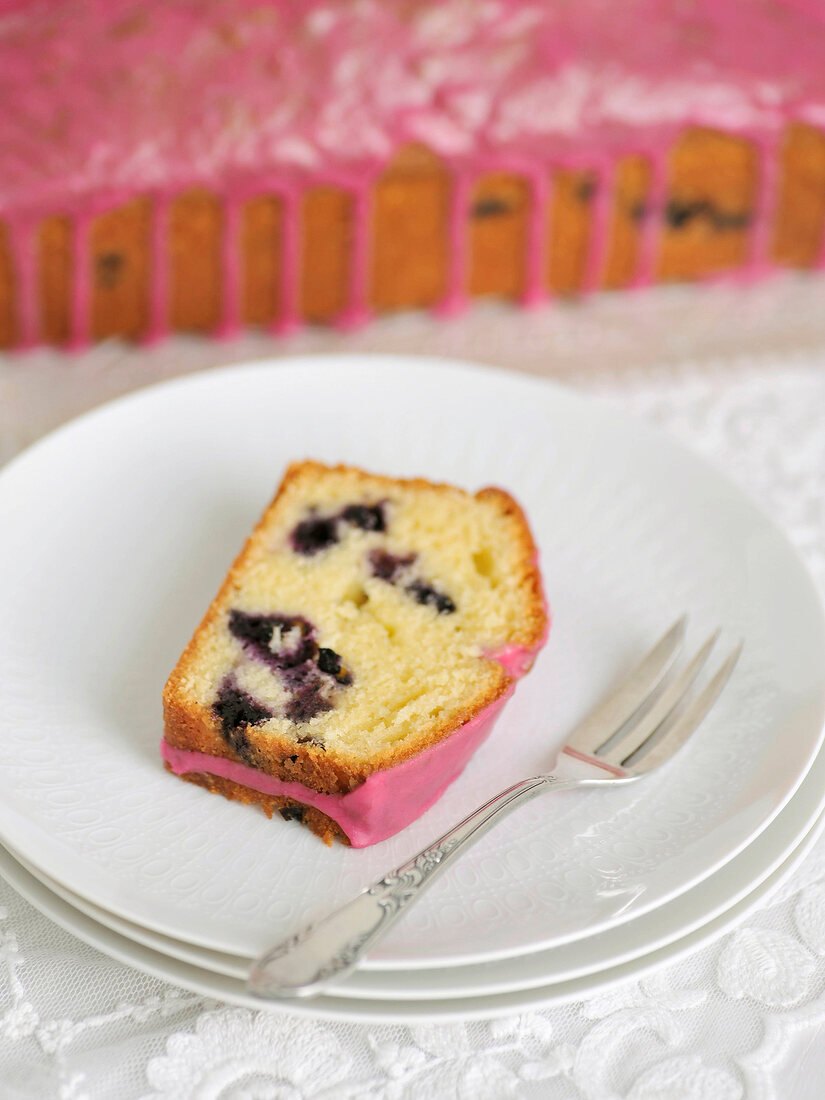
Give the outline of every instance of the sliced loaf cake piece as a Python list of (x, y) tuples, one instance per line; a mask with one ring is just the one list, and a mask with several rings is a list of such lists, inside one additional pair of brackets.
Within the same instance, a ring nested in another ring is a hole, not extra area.
[(447, 485), (377, 476), (349, 467), (306, 462), (292, 464), (171, 675), (164, 691), (165, 736), (161, 749), (168, 769), (214, 791), (301, 820), (328, 842), (335, 836), (358, 847), (387, 838), (424, 812), (462, 770), (546, 637), (547, 617), (535, 545), (521, 508), (505, 491), (487, 487), (474, 495)]

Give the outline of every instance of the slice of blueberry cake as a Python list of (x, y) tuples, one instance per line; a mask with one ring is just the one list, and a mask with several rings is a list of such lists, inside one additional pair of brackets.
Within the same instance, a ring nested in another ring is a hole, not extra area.
[(547, 616), (534, 542), (520, 506), (501, 489), (487, 488), (473, 495), (446, 485), (376, 476), (345, 466), (328, 467), (309, 461), (291, 465), (275, 498), (252, 533), (168, 681), (164, 693), (165, 735), (161, 750), (168, 769), (214, 791), (302, 821), (329, 843), (334, 836), (358, 848), (387, 838), (423, 813), (461, 771), (547, 636)]

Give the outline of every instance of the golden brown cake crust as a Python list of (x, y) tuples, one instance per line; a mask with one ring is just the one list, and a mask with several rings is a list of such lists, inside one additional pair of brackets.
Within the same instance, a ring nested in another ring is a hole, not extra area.
[[(297, 819), (330, 846), (336, 838), (348, 847), (351, 841), (337, 823), (317, 809), (284, 797), (267, 795), (228, 779), (207, 773), (190, 772), (179, 775), (179, 777), (227, 798), (250, 805), (259, 805), (269, 819), (276, 812), (286, 811), (283, 816), (288, 819)], [(167, 770), (172, 771), (166, 763)]]
[(44, 343), (64, 344), (70, 337), (70, 304), (73, 278), (72, 259), (72, 223), (66, 216), (53, 216), (43, 220), (39, 226), (37, 238), (40, 316), (40, 322)]
[[(693, 127), (683, 131), (670, 150), (665, 193), (652, 205), (650, 163), (635, 154), (618, 158), (610, 203), (610, 228), (596, 284), (617, 289), (631, 284), (640, 270), (642, 228), (655, 218), (653, 277), (656, 281), (700, 278), (733, 269), (745, 262), (755, 229), (754, 195), (760, 173), (755, 148), (748, 140), (710, 129)], [(451, 259), (450, 197), (454, 186), (446, 163), (420, 145), (400, 147), (375, 182), (372, 198), (369, 283), (365, 297), (377, 312), (437, 304), (447, 292)], [(167, 241), (171, 290), (166, 311), (171, 329), (210, 331), (221, 323), (223, 202), (220, 193), (192, 190), (173, 204)], [(468, 293), (516, 297), (523, 286), (528, 259), (526, 227), (533, 201), (526, 180), (504, 172), (480, 177), (474, 182), (475, 200), (468, 211)], [(825, 218), (825, 137), (815, 128), (793, 122), (777, 154), (780, 183), (768, 261), (794, 267), (813, 267), (822, 253)], [(353, 196), (311, 184), (301, 199), (300, 315), (311, 322), (335, 317), (349, 306), (353, 234)], [(575, 294), (582, 289), (593, 232), (594, 183), (588, 171), (548, 167), (546, 208), (541, 212), (545, 249), (544, 286), (553, 295)], [(239, 243), (243, 323), (268, 325), (278, 318), (285, 275), (281, 241), (281, 200), (272, 194), (245, 202)], [(142, 212), (120, 227), (116, 251), (122, 266), (117, 287), (96, 287), (89, 305), (91, 337), (140, 336), (149, 326), (147, 284), (150, 247), (150, 221)], [(55, 232), (55, 219), (44, 218), (38, 253), (39, 339), (61, 342), (69, 338), (67, 309), (75, 257), (67, 252), (67, 232)], [(19, 283), (4, 225), (0, 223), (0, 347), (12, 346), (20, 337)], [(98, 258), (98, 242), (127, 217), (126, 207), (103, 213), (92, 222), (89, 260)], [(126, 206), (148, 203), (144, 196)]]
[(195, 188), (178, 197), (171, 205), (169, 224), (169, 290), (169, 316), (172, 327), (180, 331), (209, 332), (214, 330), (221, 320), (222, 282), (220, 244), (223, 227), (223, 206), (216, 196), (207, 190)]
[(283, 236), (283, 201), (280, 197), (260, 196), (245, 202), (241, 217), (241, 244), (242, 266), (241, 315), (244, 324), (264, 326), (272, 324), (280, 315), (282, 294), (281, 279)]
[[(210, 708), (191, 702), (182, 686), (196, 653), (222, 613), (223, 599), (238, 587), (248, 559), (270, 515), (284, 495), (303, 478), (314, 479), (332, 472), (342, 473), (373, 488), (384, 485), (388, 490), (399, 486), (453, 492), (453, 487), (419, 478), (397, 479), (369, 474), (357, 468), (343, 465), (328, 467), (312, 460), (290, 464), (276, 495), (255, 526), (169, 678), (163, 693), (165, 739), (174, 747), (248, 764), (228, 745)], [(297, 782), (326, 794), (344, 794), (361, 784), (370, 774), (396, 765), (425, 750), (465, 724), (508, 691), (513, 680), (502, 668), (494, 684), (473, 706), (453, 714), (449, 720), (418, 738), (409, 738), (357, 765), (333, 751), (307, 742), (297, 755), (295, 740), (273, 733), (253, 745), (256, 769), (285, 781)], [(528, 598), (528, 610), (514, 643), (533, 649), (538, 647), (545, 633), (547, 618), (535, 544), (521, 506), (504, 490), (489, 486), (475, 494), (477, 499), (493, 502), (506, 517), (516, 520), (520, 547), (519, 556)]]
[(92, 276), (91, 301), (91, 334), (94, 339), (104, 339), (111, 336), (123, 335), (136, 340), (148, 328), (150, 307), (151, 251), (151, 225), (153, 206), (147, 198), (136, 198), (98, 217), (91, 227), (89, 245)]

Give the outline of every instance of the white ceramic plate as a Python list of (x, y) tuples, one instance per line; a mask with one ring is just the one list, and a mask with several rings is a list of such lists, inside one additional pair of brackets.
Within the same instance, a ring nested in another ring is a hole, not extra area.
[[(566, 945), (498, 961), (441, 969), (359, 971), (335, 988), (335, 996), (379, 1000), (436, 1000), (483, 996), (549, 986), (609, 970), (676, 942), (717, 918), (744, 900), (781, 867), (815, 826), (825, 807), (825, 750), (821, 749), (797, 792), (760, 836), (720, 871), (658, 909), (597, 936), (584, 937)], [(97, 907), (58, 884), (11, 852), (22, 866), (61, 899), (97, 923), (156, 952), (217, 974), (245, 980), (251, 960), (208, 950), (152, 932)]]
[[(370, 967), (449, 966), (527, 953), (605, 930), (660, 906), (727, 863), (765, 828), (801, 782), (819, 744), (825, 710), (825, 629), (816, 590), (785, 538), (746, 498), (700, 460), (616, 411), (542, 382), (469, 366), (409, 359), (343, 357), (231, 368), (169, 383), (114, 403), (60, 430), (15, 461), (0, 476), (0, 689), (0, 836), (42, 871), (99, 906), (170, 936), (221, 951), (248, 955), (332, 907), (426, 843), (496, 789), (550, 765), (566, 731), (684, 607), (693, 613), (692, 645), (719, 622), (725, 644), (742, 635), (748, 643), (735, 677), (689, 748), (657, 778), (631, 789), (555, 795), (532, 803), (483, 840), (388, 937)], [(440, 802), (419, 821), (392, 840), (364, 851), (327, 849), (308, 833), (182, 783), (161, 770), (157, 753), (162, 683), (289, 459), (303, 455), (348, 461), (391, 473), (446, 478), (472, 487), (498, 481), (522, 499), (538, 537), (554, 618), (551, 640), (491, 738)]]
[(158, 978), (206, 996), (257, 1009), (267, 1007), (274, 1011), (298, 1015), (376, 1024), (438, 1022), (491, 1018), (579, 999), (630, 979), (637, 979), (708, 944), (743, 920), (755, 905), (765, 902), (793, 871), (822, 833), (825, 819), (821, 819), (784, 864), (742, 901), (684, 938), (627, 963), (585, 977), (538, 987), (479, 997), (436, 1000), (367, 1000), (326, 995), (306, 1000), (262, 1002), (247, 996), (239, 980), (169, 958), (101, 926), (56, 896), (19, 864), (7, 850), (0, 848), (0, 873), (23, 897), (61, 927), (115, 959)]

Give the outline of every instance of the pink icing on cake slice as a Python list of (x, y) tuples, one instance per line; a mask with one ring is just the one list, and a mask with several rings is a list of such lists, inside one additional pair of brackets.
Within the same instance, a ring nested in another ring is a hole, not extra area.
[[(370, 846), (390, 838), (425, 813), (460, 775), (473, 755), (491, 733), (505, 704), (513, 694), (515, 683), (499, 699), (438, 744), (392, 768), (373, 773), (355, 790), (343, 795), (324, 794), (297, 783), (289, 783), (244, 764), (224, 758), (177, 748), (162, 740), (161, 756), (175, 774), (204, 773), (227, 779), (267, 795), (287, 797), (322, 811), (339, 825), (355, 848)], [(516, 680), (530, 669), (547, 636), (547, 631), (536, 648), (513, 645), (506, 646), (496, 657)]]

